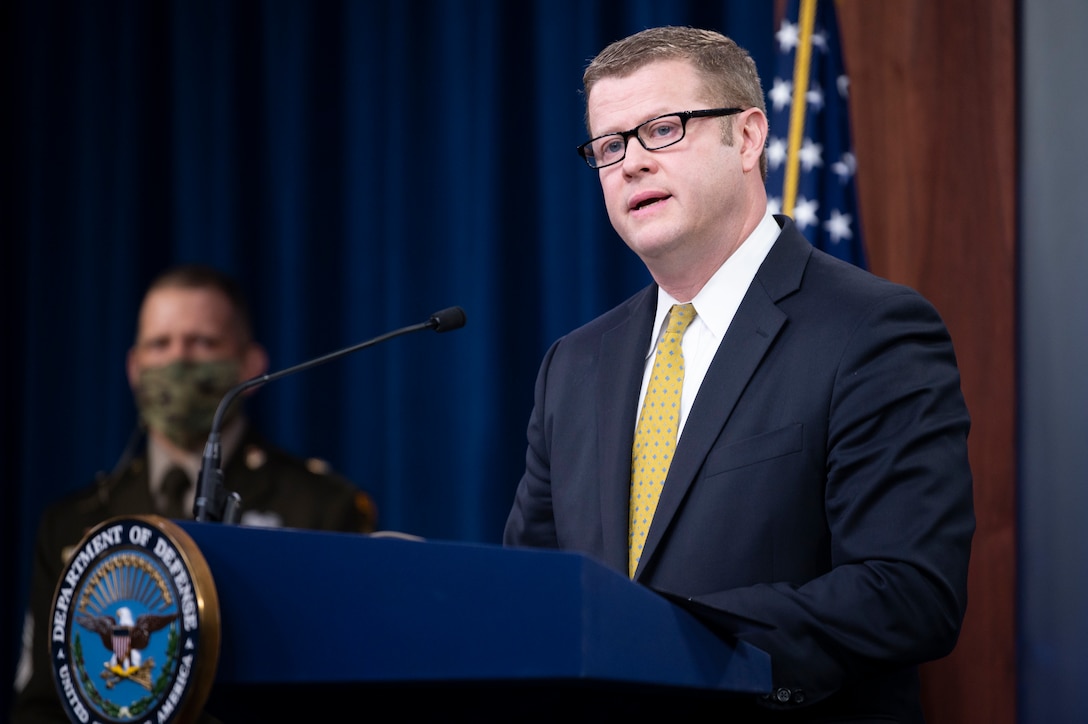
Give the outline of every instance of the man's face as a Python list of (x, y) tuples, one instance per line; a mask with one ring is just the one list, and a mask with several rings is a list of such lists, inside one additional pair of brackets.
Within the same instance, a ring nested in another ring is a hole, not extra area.
[[(677, 145), (651, 152), (644, 149), (635, 137), (628, 141), (625, 160), (598, 172), (609, 217), (619, 236), (647, 263), (669, 256), (679, 261), (715, 256), (715, 247), (731, 237), (741, 203), (740, 193), (746, 161), (740, 131), (747, 113), (736, 116), (732, 146), (723, 143), (720, 118), (695, 118), (688, 120), (685, 137)], [(629, 130), (647, 120), (668, 113), (709, 108), (719, 104), (708, 103), (706, 91), (695, 69), (687, 61), (667, 60), (653, 63), (627, 76), (602, 79), (591, 89), (587, 109), (593, 136)]]
[(127, 368), (130, 385), (135, 389), (143, 369), (163, 366), (179, 360), (198, 362), (232, 359), (239, 363), (241, 374), (239, 380), (259, 376), (267, 370), (267, 358), (262, 347), (254, 343), (245, 343), (240, 335), (230, 300), (219, 290), (166, 287), (149, 292), (139, 313), (137, 341), (128, 354)]
[(226, 393), (241, 380), (256, 377), (264, 373), (267, 360), (262, 347), (242, 337), (232, 304), (226, 295), (215, 289), (163, 287), (152, 291), (146, 296), (139, 315), (137, 341), (128, 353), (127, 373), (142, 419), (151, 433), (164, 444), (168, 442), (179, 449), (196, 452), (211, 429), (217, 409)]
[(137, 341), (130, 353), (130, 378), (141, 369), (162, 366), (178, 360), (199, 361), (219, 360), (232, 358), (241, 361), (245, 354), (234, 323), (230, 301), (221, 293), (211, 289), (195, 289), (167, 287), (152, 291), (146, 298), (139, 314)]

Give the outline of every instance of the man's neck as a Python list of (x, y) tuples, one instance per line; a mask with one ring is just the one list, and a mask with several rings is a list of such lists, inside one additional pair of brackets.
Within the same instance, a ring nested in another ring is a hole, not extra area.
[[(180, 447), (160, 432), (152, 429), (148, 431), (149, 445), (149, 455), (154, 455), (187, 469), (199, 469), (205, 445), (193, 450)], [(228, 460), (238, 447), (246, 425), (244, 416), (239, 415), (227, 423), (223, 428), (220, 435), (220, 446), (223, 460)]]
[(706, 244), (704, 248), (681, 249), (679, 255), (674, 255), (667, 260), (655, 260), (646, 264), (656, 284), (680, 302), (685, 303), (694, 299), (707, 283), (752, 234), (766, 216), (767, 208), (765, 196), (762, 203), (749, 206), (749, 212), (741, 223), (724, 232), (719, 240), (712, 244)]

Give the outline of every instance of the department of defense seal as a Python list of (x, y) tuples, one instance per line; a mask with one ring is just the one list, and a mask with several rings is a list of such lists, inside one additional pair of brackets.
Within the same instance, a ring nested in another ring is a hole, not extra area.
[(196, 544), (179, 525), (155, 515), (112, 518), (91, 529), (76, 548), (59, 581), (52, 605), (50, 648), (54, 681), (70, 721), (83, 723), (180, 723), (194, 721), (206, 702), (215, 674), (220, 646), (219, 603), (211, 573)]

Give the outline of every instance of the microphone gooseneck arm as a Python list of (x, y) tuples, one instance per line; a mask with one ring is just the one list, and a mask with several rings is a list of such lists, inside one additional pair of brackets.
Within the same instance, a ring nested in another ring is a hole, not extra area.
[(241, 511), (239, 494), (226, 491), (223, 481), (221, 445), (220, 441), (222, 422), (227, 410), (240, 394), (282, 377), (320, 365), (399, 336), (426, 329), (433, 329), (437, 332), (446, 332), (464, 327), (466, 319), (464, 311), (459, 307), (451, 307), (432, 314), (427, 321), (398, 329), (354, 345), (293, 366), (279, 371), (258, 376), (238, 384), (227, 392), (218, 405), (204, 450), (198, 484), (198, 494), (194, 503), (194, 516), (197, 521), (212, 522), (237, 523)]

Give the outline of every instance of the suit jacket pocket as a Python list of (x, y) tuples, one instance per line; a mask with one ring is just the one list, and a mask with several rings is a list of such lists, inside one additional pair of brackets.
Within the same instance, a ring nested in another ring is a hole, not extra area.
[(778, 457), (799, 452), (803, 449), (803, 425), (799, 422), (782, 428), (715, 448), (708, 455), (705, 468), (709, 477)]

